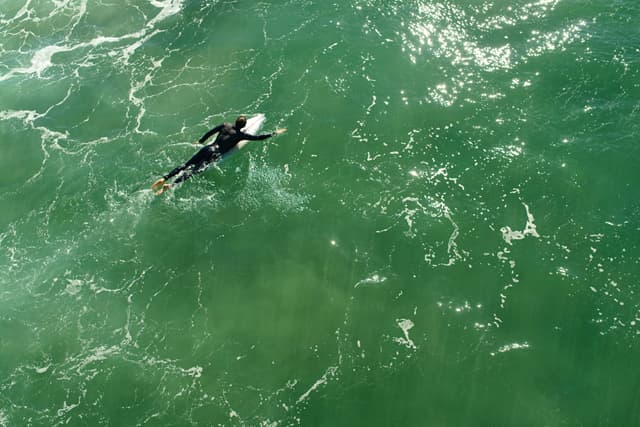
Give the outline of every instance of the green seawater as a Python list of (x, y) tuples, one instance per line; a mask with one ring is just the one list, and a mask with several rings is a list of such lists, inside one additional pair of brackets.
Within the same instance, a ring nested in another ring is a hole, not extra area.
[[(640, 426), (640, 209), (640, 3), (636, 0), (528, 0), (502, 1), (355, 0), (350, 2), (213, 0), (1, 0), (0, 11), (0, 426)], [(265, 113), (264, 132), (286, 126), (287, 134), (251, 144), (232, 158), (157, 198), (149, 189), (152, 182), (196, 153), (196, 140), (219, 122)]]

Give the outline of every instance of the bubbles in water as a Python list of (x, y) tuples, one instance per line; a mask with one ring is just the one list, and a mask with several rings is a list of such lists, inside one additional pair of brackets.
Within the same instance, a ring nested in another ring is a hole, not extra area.
[(251, 160), (249, 167), (245, 184), (237, 199), (240, 206), (247, 210), (263, 209), (268, 206), (284, 213), (293, 212), (302, 212), (306, 207), (309, 197), (303, 194), (293, 191), (289, 188), (291, 179), (291, 176), (284, 171), (268, 165), (260, 165)]

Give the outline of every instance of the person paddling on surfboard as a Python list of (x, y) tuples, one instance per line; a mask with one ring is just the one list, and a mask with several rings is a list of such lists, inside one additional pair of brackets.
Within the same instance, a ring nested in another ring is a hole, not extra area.
[(173, 184), (177, 184), (182, 182), (194, 175), (205, 170), (209, 164), (218, 160), (227, 152), (234, 148), (241, 140), (262, 140), (285, 132), (287, 129), (278, 129), (269, 134), (257, 135), (252, 135), (241, 131), (247, 124), (247, 117), (240, 115), (233, 126), (229, 123), (223, 123), (211, 129), (199, 139), (199, 143), (204, 144), (214, 133), (219, 133), (214, 142), (206, 145), (197, 152), (193, 157), (183, 164), (175, 168), (170, 172), (152, 184), (151, 188), (157, 195), (161, 194), (167, 189), (173, 185), (165, 182), (183, 171), (183, 174), (177, 178)]

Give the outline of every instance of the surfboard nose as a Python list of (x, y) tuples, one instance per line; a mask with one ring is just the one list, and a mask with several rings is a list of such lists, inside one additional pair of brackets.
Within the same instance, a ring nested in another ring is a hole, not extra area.
[(256, 134), (258, 130), (259, 130), (266, 119), (266, 115), (262, 113), (258, 113), (247, 120), (247, 124), (242, 130), (243, 132), (251, 134)]

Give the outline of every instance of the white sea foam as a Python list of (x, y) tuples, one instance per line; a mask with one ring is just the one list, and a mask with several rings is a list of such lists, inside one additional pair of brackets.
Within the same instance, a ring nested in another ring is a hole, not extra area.
[(34, 368), (35, 372), (39, 374), (43, 374), (45, 373), (49, 370), (50, 366), (51, 365), (47, 365), (47, 366), (36, 368)]
[(7, 80), (19, 74), (34, 74), (41, 79), (46, 70), (54, 65), (53, 60), (53, 56), (62, 52), (70, 52), (88, 47), (96, 47), (105, 44), (117, 43), (132, 38), (138, 38), (145, 34), (145, 30), (118, 37), (97, 37), (88, 42), (79, 43), (74, 45), (50, 45), (37, 50), (32, 57), (30, 67), (21, 67), (12, 69), (7, 74), (0, 76), (0, 82)]
[(252, 161), (249, 167), (246, 186), (238, 197), (238, 202), (246, 209), (251, 209), (262, 208), (266, 205), (272, 206), (283, 212), (298, 212), (303, 211), (306, 207), (309, 198), (306, 194), (297, 193), (288, 188), (291, 177), (279, 169), (263, 165), (258, 164)]
[(540, 237), (537, 231), (533, 216), (531, 213), (528, 204), (522, 203), (525, 208), (526, 212), (527, 219), (525, 227), (522, 231), (517, 230), (513, 230), (508, 226), (502, 227), (501, 229), (502, 235), (504, 240), (507, 244), (512, 245), (512, 241), (517, 240), (521, 240), (528, 236), (536, 237)]
[(306, 400), (312, 392), (313, 392), (321, 386), (327, 384), (328, 380), (336, 375), (337, 370), (337, 366), (330, 366), (325, 372), (308, 390), (299, 397), (296, 403), (300, 403)]
[(174, 15), (178, 13), (182, 9), (183, 0), (168, 0), (162, 1), (154, 0), (150, 0), (150, 3), (154, 6), (161, 9), (157, 16), (151, 20), (147, 25), (148, 27), (152, 27), (169, 17)]
[[(516, 350), (522, 350), (530, 348), (530, 346), (528, 342), (525, 342), (521, 343), (513, 343), (504, 345), (498, 348), (497, 352), (500, 353), (504, 353)], [(491, 355), (494, 356), (498, 353), (492, 352)]]
[(375, 273), (370, 276), (357, 282), (354, 287), (367, 286), (375, 286), (384, 283), (387, 279), (388, 278), (377, 273)]
[[(42, 47), (35, 51), (31, 59), (31, 66), (14, 68), (4, 75), (0, 75), (0, 82), (4, 81), (21, 74), (34, 74), (41, 79), (45, 71), (54, 65), (53, 56), (62, 52), (70, 52), (89, 47), (94, 48), (106, 44), (114, 44), (133, 39), (138, 40), (122, 50), (122, 61), (126, 64), (134, 52), (151, 38), (158, 34), (161, 30), (153, 30), (156, 25), (169, 17), (179, 13), (182, 8), (183, 0), (152, 1), (152, 5), (162, 10), (147, 23), (143, 29), (120, 36), (99, 36), (87, 42), (72, 44), (68, 44), (68, 39), (65, 42)], [(86, 12), (86, 0), (80, 4), (80, 9), (76, 17), (76, 23)], [(18, 13), (13, 20), (23, 16), (28, 12), (29, 1)]]
[(70, 295), (76, 295), (80, 292), (82, 287), (84, 283), (80, 280), (76, 279), (67, 279), (67, 285), (65, 288), (65, 292), (69, 294)]
[(409, 331), (415, 326), (412, 320), (406, 319), (398, 319), (397, 322), (398, 327), (402, 330), (404, 337), (398, 337), (394, 338), (394, 342), (395, 342), (413, 350), (417, 349), (417, 347), (409, 335)]

